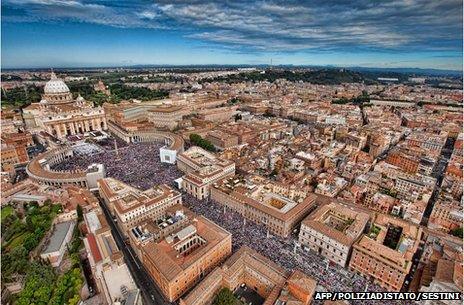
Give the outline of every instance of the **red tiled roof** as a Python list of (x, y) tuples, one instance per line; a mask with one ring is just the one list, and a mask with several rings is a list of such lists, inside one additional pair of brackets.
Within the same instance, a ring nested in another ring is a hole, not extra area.
[(88, 234), (87, 234), (86, 238), (87, 238), (90, 248), (92, 256), (93, 256), (95, 263), (96, 263), (102, 260), (102, 257), (97, 244), (95, 237), (92, 233)]

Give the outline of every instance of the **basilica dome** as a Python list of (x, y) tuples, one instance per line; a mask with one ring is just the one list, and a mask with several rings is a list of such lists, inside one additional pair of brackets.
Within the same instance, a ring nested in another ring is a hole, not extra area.
[(47, 82), (44, 88), (44, 93), (47, 94), (69, 93), (70, 91), (68, 87), (64, 82), (64, 81), (58, 78), (57, 77), (53, 71), (51, 75), (51, 80)]

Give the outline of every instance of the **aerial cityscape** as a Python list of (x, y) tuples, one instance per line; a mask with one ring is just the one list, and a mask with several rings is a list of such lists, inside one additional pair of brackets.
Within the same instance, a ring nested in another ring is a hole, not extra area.
[(404, 304), (456, 305), (463, 303), (463, 104), (462, 1), (298, 1), (112, 1), (2, 0), (1, 146), (1, 304), (146, 305), (289, 305)]

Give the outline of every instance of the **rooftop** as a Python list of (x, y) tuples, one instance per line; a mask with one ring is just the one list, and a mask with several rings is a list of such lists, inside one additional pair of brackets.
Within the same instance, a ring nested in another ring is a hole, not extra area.
[(302, 223), (307, 226), (321, 233), (338, 242), (348, 246), (355, 242), (356, 239), (362, 234), (365, 227), (370, 218), (368, 214), (363, 212), (352, 209), (337, 203), (332, 202), (331, 204), (321, 206), (313, 213), (306, 218)]
[[(231, 238), (231, 234), (222, 228), (206, 218), (199, 216), (189, 225), (168, 236), (164, 239), (158, 242), (150, 242), (143, 246), (144, 250), (151, 261), (163, 276), (170, 280), (174, 279), (193, 263), (201, 258), (220, 242), (228, 238)], [(184, 252), (181, 250), (184, 243), (188, 243), (193, 238), (197, 239), (199, 243), (194, 243), (196, 246)]]
[(74, 221), (67, 221), (65, 222), (57, 223), (54, 228), (53, 233), (50, 239), (46, 248), (42, 253), (42, 254), (46, 254), (54, 252), (59, 250), (61, 247), (69, 230), (71, 229), (74, 224)]
[(395, 218), (388, 215), (378, 214), (369, 233), (363, 236), (354, 246), (358, 249), (368, 252), (370, 256), (374, 256), (388, 264), (401, 268), (408, 272), (413, 256), (417, 250), (422, 233), (422, 229), (401, 219)]

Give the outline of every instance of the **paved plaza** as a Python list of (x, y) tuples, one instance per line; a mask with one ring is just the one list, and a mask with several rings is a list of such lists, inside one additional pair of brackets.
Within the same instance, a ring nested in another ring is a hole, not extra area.
[(118, 146), (117, 154), (113, 146), (107, 146), (100, 151), (86, 154), (82, 153), (84, 150), (80, 147), (79, 152), (74, 157), (52, 167), (52, 170), (61, 171), (84, 170), (92, 163), (101, 163), (105, 165), (107, 177), (112, 177), (122, 181), (134, 187), (144, 190), (156, 185), (165, 183), (172, 186), (174, 180), (182, 176), (182, 172), (178, 171), (176, 166), (171, 165), (160, 162), (159, 149), (165, 144), (159, 143), (133, 143), (120, 147)]

